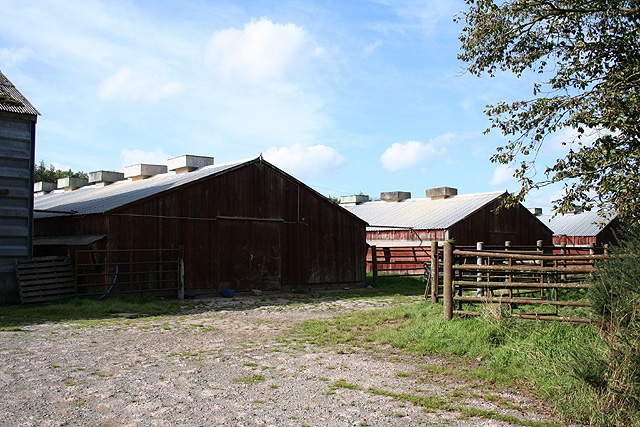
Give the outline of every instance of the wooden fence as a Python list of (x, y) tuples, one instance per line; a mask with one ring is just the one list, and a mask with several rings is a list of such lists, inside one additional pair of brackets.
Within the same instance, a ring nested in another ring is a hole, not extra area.
[(37, 303), (41, 303), (74, 296), (75, 294), (75, 280), (72, 259), (69, 257), (50, 256), (33, 258), (27, 261), (16, 262), (15, 267), (16, 274), (19, 284), (19, 293), (21, 304)]
[[(508, 310), (511, 316), (528, 319), (589, 322), (589, 318), (561, 313), (562, 307), (589, 307), (591, 303), (581, 300), (573, 300), (577, 291), (590, 287), (581, 280), (592, 271), (594, 261), (605, 257), (606, 248), (586, 247), (577, 248), (562, 246), (544, 247), (540, 240), (536, 246), (511, 246), (508, 241), (502, 246), (485, 246), (479, 242), (475, 247), (454, 248), (453, 244), (447, 243), (440, 247), (433, 241), (429, 247), (371, 247), (368, 257), (368, 269), (372, 274), (375, 283), (379, 272), (384, 274), (423, 275), (426, 285), (425, 296), (435, 303), (443, 298), (445, 320), (450, 320), (454, 314), (463, 316), (478, 315), (478, 311), (468, 310), (469, 306), (485, 303), (499, 304), (500, 308)], [(530, 309), (536, 307), (548, 307), (545, 312)]]
[[(533, 250), (518, 250), (488, 251), (481, 247), (474, 250), (455, 249), (453, 244), (446, 242), (443, 248), (442, 294), (445, 320), (449, 320), (455, 315), (478, 315), (476, 311), (464, 310), (464, 304), (493, 303), (509, 310), (511, 316), (528, 319), (569, 321), (574, 322), (590, 322), (587, 317), (562, 315), (558, 310), (564, 307), (590, 307), (592, 303), (582, 300), (572, 300), (575, 294), (574, 290), (586, 289), (590, 286), (581, 280), (594, 270), (593, 264), (595, 260), (605, 258), (604, 254), (597, 255), (594, 248), (587, 255), (574, 255), (545, 253), (537, 248)], [(534, 306), (548, 306), (552, 311), (531, 311)]]

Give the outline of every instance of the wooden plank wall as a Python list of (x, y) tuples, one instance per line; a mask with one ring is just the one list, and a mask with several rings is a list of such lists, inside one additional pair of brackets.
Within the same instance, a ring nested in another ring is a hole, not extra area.
[(16, 262), (16, 273), (19, 283), (19, 290), (20, 300), (22, 304), (29, 303), (39, 303), (75, 296), (75, 279), (72, 261), (70, 257), (53, 257), (39, 257), (23, 262)]

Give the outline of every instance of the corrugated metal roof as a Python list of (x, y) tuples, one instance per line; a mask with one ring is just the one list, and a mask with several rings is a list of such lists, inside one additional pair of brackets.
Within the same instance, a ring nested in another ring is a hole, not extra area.
[(607, 226), (616, 216), (614, 213), (608, 212), (604, 217), (595, 212), (582, 212), (577, 214), (554, 215), (542, 215), (537, 217), (554, 232), (554, 236), (595, 236)]
[(204, 167), (192, 172), (178, 175), (170, 173), (157, 175), (140, 181), (132, 181), (128, 180), (116, 182), (105, 187), (87, 186), (73, 191), (65, 192), (56, 191), (52, 193), (34, 197), (34, 218), (41, 218), (77, 214), (81, 215), (103, 213), (125, 205), (145, 198), (195, 181), (210, 176), (259, 160), (260, 158), (246, 160)]
[(446, 229), (465, 218), (506, 193), (502, 192), (481, 193), (452, 196), (446, 199), (432, 200), (431, 198), (411, 199), (400, 202), (394, 202), (388, 203), (384, 201), (367, 202), (360, 205), (344, 208), (366, 221), (369, 225), (368, 231), (382, 230), (392, 228), (412, 228), (418, 230)]
[(0, 71), (0, 111), (22, 114), (39, 115), (39, 113), (29, 102)]

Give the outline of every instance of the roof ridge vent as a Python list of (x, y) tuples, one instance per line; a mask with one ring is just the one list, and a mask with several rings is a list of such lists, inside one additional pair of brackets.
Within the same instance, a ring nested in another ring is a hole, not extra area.
[(169, 171), (175, 171), (176, 174), (182, 174), (186, 173), (191, 172), (205, 166), (214, 165), (214, 158), (212, 157), (189, 155), (183, 155), (178, 157), (172, 158), (167, 160), (167, 166)]
[(93, 184), (97, 187), (103, 187), (110, 184), (114, 182), (120, 181), (125, 179), (124, 173), (120, 172), (110, 171), (106, 171), (102, 170), (100, 171), (90, 172), (88, 175), (88, 180), (89, 184)]
[(355, 206), (369, 201), (370, 199), (368, 195), (358, 194), (360, 195), (355, 195), (341, 196), (340, 199), (339, 204), (345, 206)]
[(400, 202), (411, 198), (411, 193), (409, 192), (398, 191), (394, 191), (392, 192), (381, 192), (380, 197), (380, 199), (385, 201), (388, 202)]
[(140, 164), (132, 165), (124, 167), (124, 178), (130, 178), (134, 181), (142, 180), (160, 174), (167, 173), (167, 165)]
[(88, 185), (88, 178), (70, 177), (65, 177), (57, 179), (57, 189), (64, 189), (65, 192), (75, 190), (84, 186)]
[(57, 184), (55, 183), (43, 181), (39, 181), (34, 183), (34, 193), (39, 196), (42, 195), (46, 194), (56, 189), (57, 188)]
[(433, 188), (425, 190), (426, 197), (430, 197), (432, 201), (433, 200), (437, 200), (446, 199), (450, 197), (458, 195), (458, 191), (456, 188), (446, 187), (436, 187), (438, 188)]

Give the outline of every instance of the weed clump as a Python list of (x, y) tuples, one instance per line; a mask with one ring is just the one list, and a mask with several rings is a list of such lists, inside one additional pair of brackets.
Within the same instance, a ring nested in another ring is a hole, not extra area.
[(597, 269), (591, 280), (592, 284), (590, 295), (593, 305), (593, 313), (604, 345), (601, 351), (596, 351), (592, 348), (577, 348), (573, 354), (573, 372), (576, 378), (588, 385), (592, 393), (590, 416), (592, 424), (607, 426), (640, 426), (640, 226), (625, 229), (620, 244), (611, 251), (611, 257), (597, 264)]

